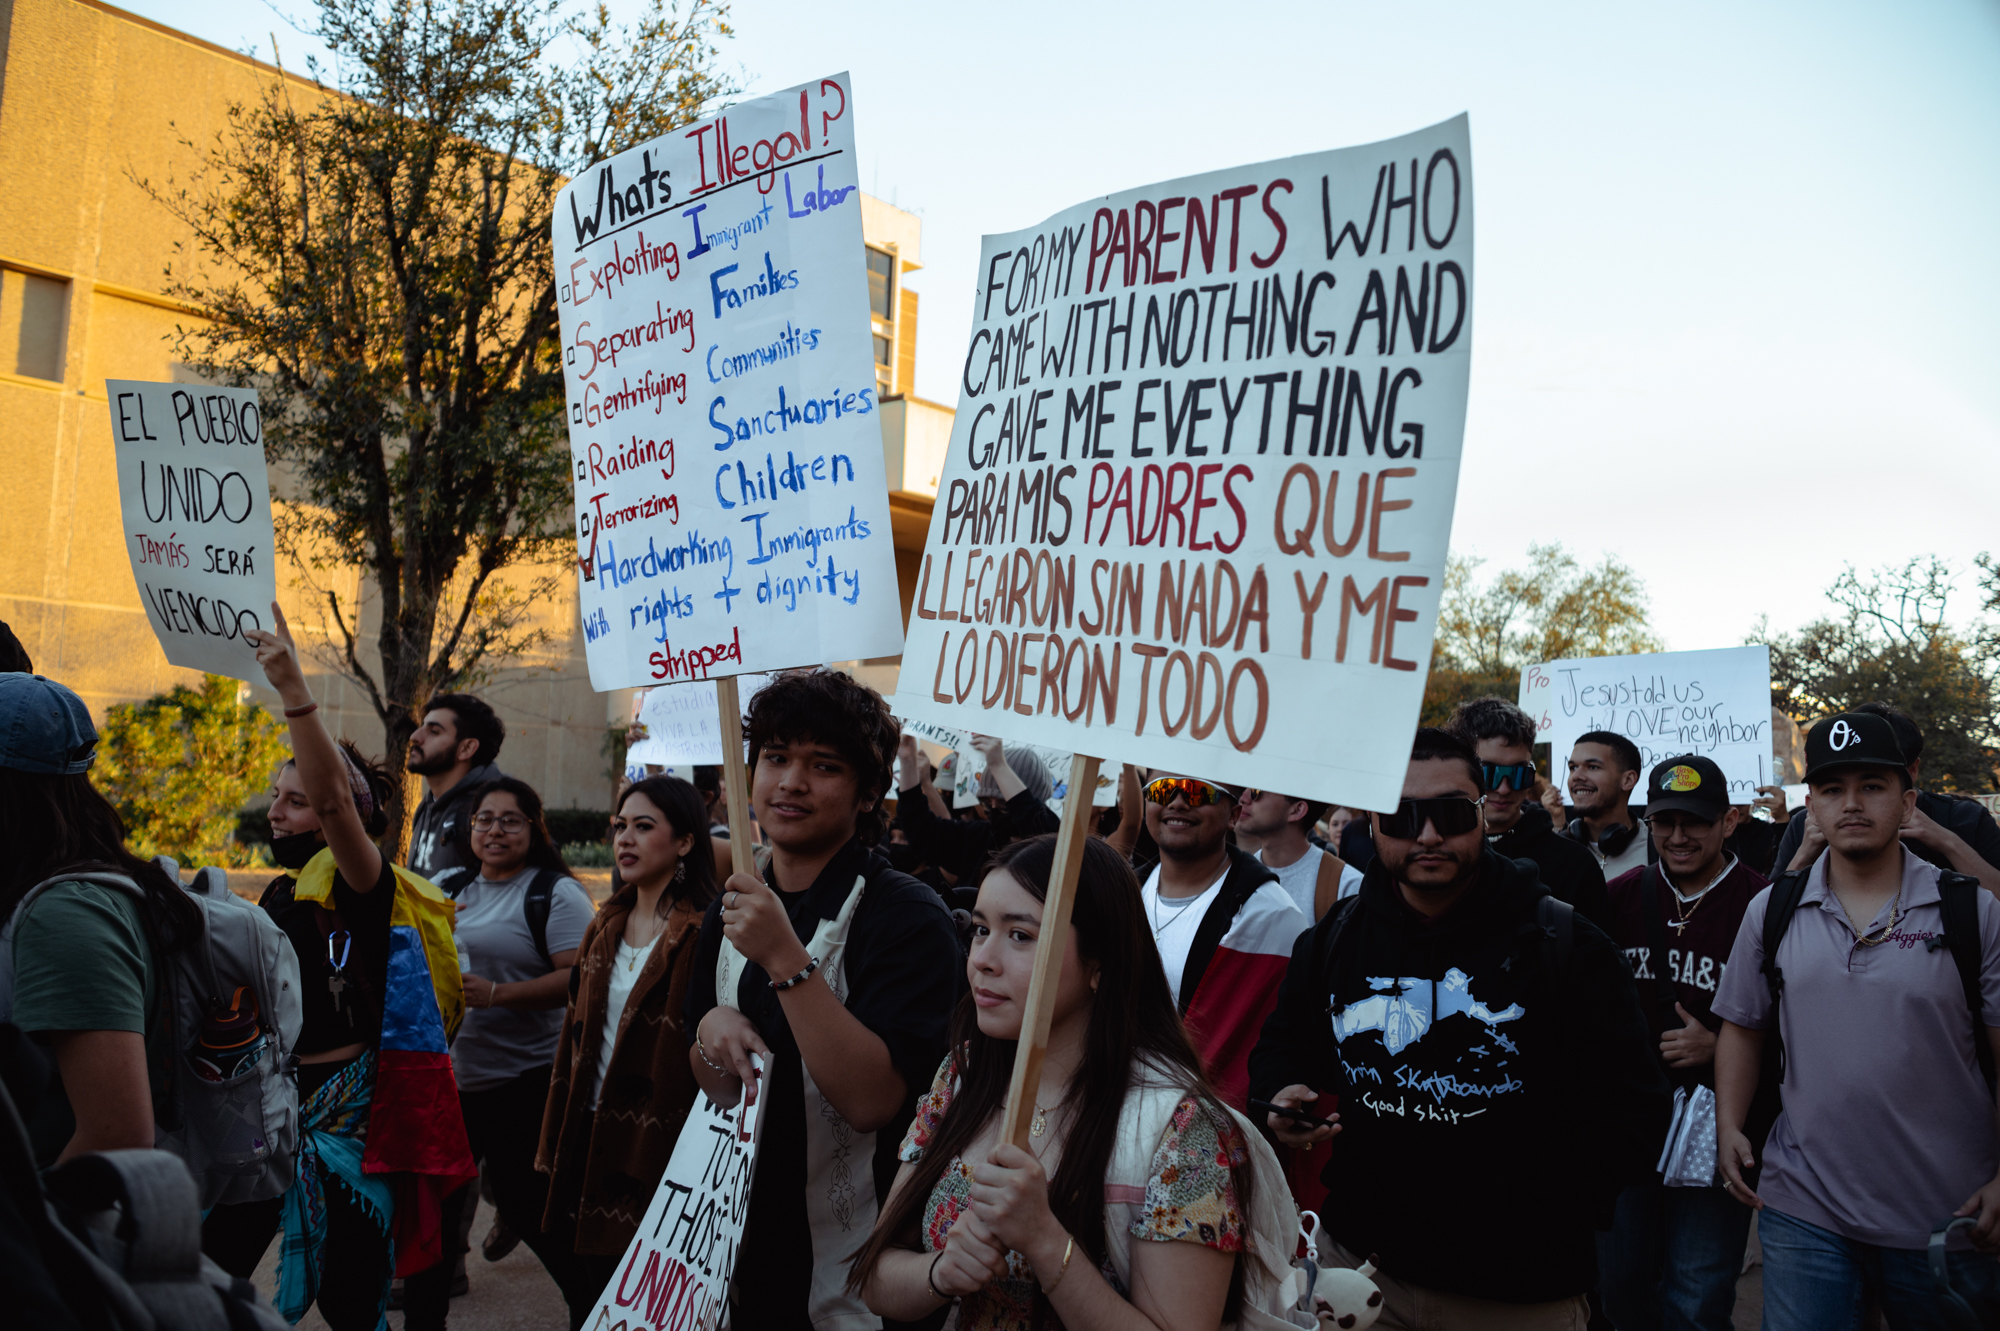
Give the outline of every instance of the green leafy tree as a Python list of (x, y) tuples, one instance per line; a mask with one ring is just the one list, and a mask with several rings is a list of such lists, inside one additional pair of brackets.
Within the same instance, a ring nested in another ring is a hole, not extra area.
[[(636, 21), (614, 24), (607, 7), (574, 0), (417, 0), (319, 0), (316, 36), (335, 56), (334, 78), (309, 64), (317, 89), (275, 78), (256, 101), (231, 106), (226, 129), (205, 145), (193, 179), (143, 187), (190, 227), (194, 240), (168, 272), (168, 290), (205, 311), (210, 321), (180, 329), (179, 354), (204, 377), (260, 389), (268, 449), (289, 492), (277, 526), (281, 548), (302, 568), (330, 623), (324, 662), (357, 683), (383, 722), (386, 758), (399, 772), (423, 702), (437, 690), (471, 688), (501, 662), (547, 644), (532, 609), (552, 596), (573, 519), (551, 240), (552, 205), (564, 180), (587, 166), (695, 120), (733, 90), (715, 69), (727, 10), (711, 0), (640, 0)], [(360, 609), (331, 592), (330, 570), (360, 569), (378, 642), (374, 661), (363, 660)], [(411, 781), (398, 781), (397, 842), (406, 832)]]
[(1523, 667), (1549, 660), (1658, 651), (1661, 643), (1649, 632), (1646, 593), (1636, 572), (1612, 555), (1587, 568), (1556, 543), (1530, 546), (1526, 567), (1504, 570), (1483, 586), (1476, 578), (1482, 559), (1454, 554), (1449, 555), (1423, 711), (1423, 724), (1441, 724), (1460, 701), (1488, 694), (1515, 697)]
[[(1993, 791), (2000, 762), (2000, 633), (1989, 622), (1961, 632), (1946, 621), (1957, 578), (1948, 562), (1930, 555), (1863, 575), (1849, 567), (1826, 592), (1836, 612), (1787, 635), (1772, 635), (1761, 625), (1749, 637), (1771, 648), (1774, 704), (1803, 723), (1870, 701), (1889, 702), (1908, 713), (1925, 734), (1922, 777), (1926, 787), (1967, 792)], [(1985, 610), (2000, 610), (2000, 571), (1989, 556), (1980, 557)]]
[(242, 866), (252, 864), (251, 853), (234, 839), (239, 810), (270, 783), (275, 770), (290, 755), (285, 726), (261, 706), (245, 701), (238, 681), (210, 674), (197, 689), (182, 685), (142, 702), (112, 706), (103, 727), (93, 781), (121, 813), (132, 849), (142, 855), (169, 854), (185, 865)]

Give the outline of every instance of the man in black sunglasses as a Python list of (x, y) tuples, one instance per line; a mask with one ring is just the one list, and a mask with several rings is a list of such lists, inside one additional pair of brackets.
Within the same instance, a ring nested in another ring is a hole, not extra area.
[(1427, 727), (1417, 731), (1398, 810), (1372, 816), (1378, 851), (1357, 895), (1329, 912), (1295, 948), (1273, 1013), (1251, 1058), (1252, 1095), (1334, 1120), (1330, 1128), (1271, 1113), (1266, 1120), (1281, 1142), (1301, 1148), (1332, 1140), (1321, 1214), (1333, 1261), (1351, 1265), (1374, 1253), (1385, 1304), (1379, 1327), (1571, 1329), (1583, 1326), (1596, 1271), (1594, 1226), (1623, 1186), (1650, 1175), (1669, 1116), (1670, 1097), (1631, 975), (1608, 936), (1549, 895), (1529, 861), (1504, 859), (1486, 844), (1480, 816), (1484, 777), (1475, 751), (1456, 735)]
[(1445, 727), (1475, 748), (1487, 792), (1481, 811), (1489, 845), (1504, 858), (1532, 860), (1545, 887), (1601, 928), (1608, 928), (1608, 901), (1605, 872), (1587, 848), (1559, 835), (1541, 797), (1548, 783), (1536, 772), (1532, 752), (1538, 730), (1533, 719), (1515, 704), (1490, 695), (1460, 704)]

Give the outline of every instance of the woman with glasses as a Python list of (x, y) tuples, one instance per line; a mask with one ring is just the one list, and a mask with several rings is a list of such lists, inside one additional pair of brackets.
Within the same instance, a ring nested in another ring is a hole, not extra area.
[[(533, 1167), (573, 964), (594, 908), (547, 833), (541, 798), (527, 782), (501, 776), (470, 793), (473, 815), (458, 830), (460, 863), (477, 868), (452, 870), (444, 885), (457, 902), (456, 937), (470, 964), (462, 978), (467, 1013), (451, 1054), (472, 1153), (485, 1167), (500, 1217), (537, 1255), (560, 1284), (575, 1261), (572, 1252), (544, 1235), (541, 1223), (549, 1181)], [(440, 1264), (407, 1280), (407, 1331), (434, 1331), (445, 1326), (446, 1292), (458, 1253), (448, 1251)], [(445, 1234), (461, 1234), (463, 1208), (477, 1206), (477, 1185), (469, 1185), (444, 1201)]]

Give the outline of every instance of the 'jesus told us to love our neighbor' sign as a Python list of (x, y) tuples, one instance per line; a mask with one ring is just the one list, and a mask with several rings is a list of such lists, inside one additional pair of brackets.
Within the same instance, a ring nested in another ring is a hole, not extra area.
[(895, 709), (901, 716), (1359, 807), (1394, 808), (1423, 694), (1455, 498), (1466, 406), (1473, 295), (1473, 200), (1468, 121), (1464, 116), (1397, 139), (1194, 176), (1089, 201), (1022, 231), (985, 237), (952, 440), (921, 566)]
[[(746, 1216), (761, 1127), (761, 1101), (751, 1105), (744, 1096), (732, 1110), (700, 1093), (682, 1128), (665, 1172), (629, 1246), (584, 1324), (586, 1331), (656, 1331), (661, 1328), (714, 1331), (722, 1322)], [(752, 1055), (762, 1069), (765, 1059)]]
[(274, 534), (260, 411), (255, 391), (187, 384), (106, 380), (126, 547), (148, 619), (170, 664), (236, 678), (263, 680), (243, 630), (269, 628), (270, 606), (275, 598)]
[(754, 100), (625, 152), (581, 173), (556, 198), (553, 239), (575, 495), (580, 599), (592, 685), (600, 691), (896, 653), (902, 647), (901, 614), (886, 490), (854, 141), (855, 106), (845, 73)]
[(1550, 742), (1558, 781), (1578, 737), (1593, 731), (1608, 731), (1629, 738), (1642, 756), (1642, 776), (1634, 800), (1643, 803), (1645, 774), (1663, 759), (1689, 754), (1710, 757), (1727, 777), (1732, 803), (1748, 803), (1756, 797), (1756, 787), (1779, 782), (1774, 766), (1769, 648), (1761, 643), (1733, 648), (1558, 660), (1531, 666), (1522, 672), (1518, 704), (1537, 722), (1537, 740)]

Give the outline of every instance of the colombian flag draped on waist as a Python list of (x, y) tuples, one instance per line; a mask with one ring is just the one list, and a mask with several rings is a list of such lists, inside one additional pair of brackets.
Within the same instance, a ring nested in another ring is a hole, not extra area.
[[(388, 961), (377, 1068), (362, 1165), (367, 1174), (391, 1174), (395, 1201), (393, 1227), (397, 1276), (406, 1276), (435, 1265), (441, 1258), (440, 1212), (443, 1197), (479, 1176), (466, 1135), (447, 1043), (463, 1017), (463, 1002), (453, 936), (454, 904), (428, 881), (400, 866), (392, 866), (397, 880), (390, 918)], [(321, 850), (297, 877), (294, 898), (330, 907), (335, 866), (330, 850)]]

